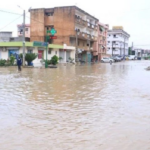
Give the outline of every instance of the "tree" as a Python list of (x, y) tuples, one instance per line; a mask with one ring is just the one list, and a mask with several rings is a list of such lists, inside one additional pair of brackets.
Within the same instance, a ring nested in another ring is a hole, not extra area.
[(51, 64), (56, 65), (58, 62), (58, 58), (55, 54), (51, 59)]
[(33, 53), (28, 53), (25, 55), (25, 59), (28, 63), (28, 65), (31, 65), (31, 63), (35, 58), (36, 60), (37, 54)]

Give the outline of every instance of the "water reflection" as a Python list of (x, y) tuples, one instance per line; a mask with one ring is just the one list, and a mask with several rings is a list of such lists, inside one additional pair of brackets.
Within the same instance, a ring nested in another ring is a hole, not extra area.
[(36, 150), (47, 150), (51, 149), (58, 150), (84, 150), (97, 150), (101, 149), (110, 150), (122, 149), (127, 150), (150, 149), (149, 140), (150, 142), (150, 112), (149, 108), (150, 102), (150, 95), (149, 91), (150, 87), (150, 82), (149, 77), (150, 73), (144, 70), (147, 66), (148, 61), (133, 61), (113, 64), (112, 66), (108, 64), (100, 64), (77, 66), (62, 66), (56, 69), (25, 69), (20, 73), (18, 73), (16, 68), (0, 68), (0, 120), (1, 124), (0, 129), (0, 149), (5, 150)]

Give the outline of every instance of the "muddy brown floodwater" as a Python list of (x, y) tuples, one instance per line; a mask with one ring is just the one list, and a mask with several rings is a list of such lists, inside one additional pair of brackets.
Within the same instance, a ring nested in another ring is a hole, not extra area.
[(125, 61), (127, 62), (116, 63), (112, 65), (108, 64), (100, 64), (77, 66), (63, 66), (56, 69), (25, 69), (20, 73), (18, 73), (16, 68), (0, 68), (0, 150), (150, 150), (150, 71), (147, 71), (143, 68), (150, 66), (150, 61)]

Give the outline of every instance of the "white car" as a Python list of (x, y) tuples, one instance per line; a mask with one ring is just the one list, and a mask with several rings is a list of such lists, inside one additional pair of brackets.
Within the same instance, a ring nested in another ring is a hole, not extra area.
[(135, 60), (136, 58), (137, 57), (133, 55), (129, 55), (128, 59), (131, 60)]
[(103, 57), (101, 60), (101, 62), (106, 63), (104, 62), (109, 63), (115, 62), (114, 61), (114, 60), (108, 57)]

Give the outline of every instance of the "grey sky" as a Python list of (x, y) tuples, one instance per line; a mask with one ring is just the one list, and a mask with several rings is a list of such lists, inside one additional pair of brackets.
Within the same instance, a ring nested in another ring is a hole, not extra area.
[[(23, 8), (28, 12), (29, 7), (36, 8), (47, 8), (59, 6), (63, 6), (76, 5), (82, 9), (86, 11), (100, 20), (100, 22), (110, 25), (110, 29), (115, 25), (123, 26), (125, 31), (129, 33), (131, 35), (130, 40), (130, 44), (131, 44), (133, 40), (135, 46), (138, 47), (146, 49), (150, 49), (150, 0), (101, 0), (97, 1), (95, 0), (91, 1), (71, 0), (62, 0), (64, 1), (58, 0), (49, 1), (47, 0), (40, 1), (34, 0), (27, 1), (14, 0), (12, 1), (8, 0), (4, 0), (2, 4), (1, 2), (0, 9), (2, 10), (14, 12), (21, 14), (23, 10), (22, 10), (16, 6), (19, 5)], [(10, 22), (20, 16), (4, 13), (0, 11), (0, 19), (1, 17), (0, 26), (0, 31), (6, 25)], [(21, 18), (17, 20), (2, 30), (3, 31), (13, 31), (13, 35), (16, 35), (17, 31), (16, 25), (20, 23), (22, 23), (22, 16)], [(30, 19), (26, 18), (26, 20), (28, 24)], [(27, 13), (27, 16), (29, 16), (29, 13)]]

